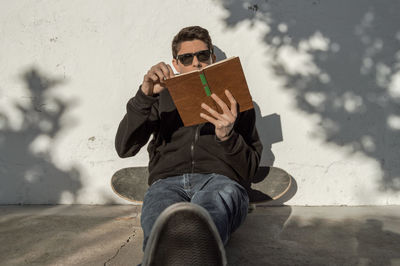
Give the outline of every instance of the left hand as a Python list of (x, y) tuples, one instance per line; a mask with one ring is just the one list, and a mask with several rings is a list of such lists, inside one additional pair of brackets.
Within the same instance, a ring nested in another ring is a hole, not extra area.
[(232, 94), (227, 90), (225, 90), (225, 94), (230, 102), (230, 108), (215, 94), (211, 94), (211, 96), (216, 103), (220, 106), (223, 113), (221, 114), (204, 103), (201, 104), (201, 107), (209, 113), (210, 115), (205, 114), (200, 112), (201, 117), (211, 123), (215, 126), (215, 133), (218, 139), (223, 141), (228, 139), (232, 130), (237, 117), (237, 103)]

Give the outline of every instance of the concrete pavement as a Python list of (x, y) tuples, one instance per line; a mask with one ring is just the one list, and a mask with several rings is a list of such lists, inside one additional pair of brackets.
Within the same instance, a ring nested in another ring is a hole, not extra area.
[[(232, 237), (226, 248), (229, 265), (400, 265), (400, 206), (370, 207), (269, 207), (258, 207), (249, 214), (245, 223)], [(141, 244), (143, 237), (140, 225), (140, 207), (133, 205), (95, 206), (81, 205), (33, 206), (0, 206), (0, 265), (137, 265), (142, 259)]]

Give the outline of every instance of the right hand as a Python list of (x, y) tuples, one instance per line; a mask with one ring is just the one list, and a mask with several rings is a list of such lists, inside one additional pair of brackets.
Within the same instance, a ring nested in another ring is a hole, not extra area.
[(165, 79), (170, 78), (175, 76), (174, 74), (171, 66), (162, 62), (161, 62), (157, 64), (151, 67), (151, 68), (144, 77), (143, 82), (141, 88), (144, 94), (148, 95), (149, 96), (160, 93), (164, 88), (165, 90), (165, 85), (163, 82)]

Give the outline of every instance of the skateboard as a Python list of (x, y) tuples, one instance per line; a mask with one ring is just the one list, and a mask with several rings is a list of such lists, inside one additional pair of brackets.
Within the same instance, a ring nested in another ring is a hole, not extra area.
[[(286, 194), (291, 186), (292, 182), (292, 177), (285, 171), (277, 167), (260, 167), (252, 181), (251, 188), (247, 190), (249, 195), (250, 203), (255, 204), (277, 200)], [(144, 195), (148, 188), (147, 180), (149, 175), (147, 167), (131, 167), (118, 170), (111, 178), (111, 186), (114, 192), (119, 196), (124, 199), (134, 203), (141, 204), (143, 203)]]

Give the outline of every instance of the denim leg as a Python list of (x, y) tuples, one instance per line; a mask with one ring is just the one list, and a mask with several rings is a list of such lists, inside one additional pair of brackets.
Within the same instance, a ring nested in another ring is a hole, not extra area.
[(143, 246), (143, 251), (144, 251), (153, 226), (155, 222), (158, 217), (166, 208), (175, 203), (182, 202), (186, 202), (190, 201), (190, 199), (185, 192), (181, 184), (182, 182), (182, 176), (177, 176), (164, 179), (158, 180), (150, 186), (144, 197), (142, 208), (141, 217), (141, 224), (143, 231), (144, 235)]
[(231, 235), (244, 221), (248, 213), (249, 199), (246, 190), (241, 185), (225, 176), (216, 174), (210, 174), (204, 181), (201, 188), (194, 193), (191, 202), (199, 205), (205, 208), (210, 214), (219, 232), (224, 245), (226, 245)]

